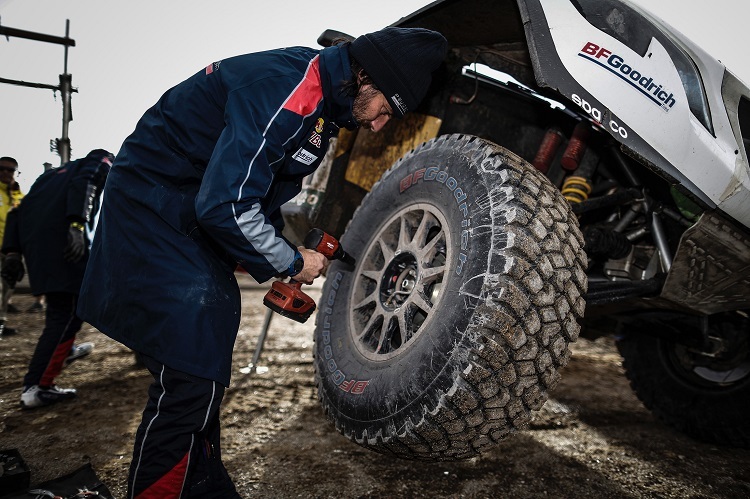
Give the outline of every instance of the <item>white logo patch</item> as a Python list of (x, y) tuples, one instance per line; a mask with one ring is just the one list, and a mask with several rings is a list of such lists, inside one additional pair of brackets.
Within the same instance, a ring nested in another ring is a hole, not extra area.
[(301, 148), (294, 154), (293, 159), (308, 166), (318, 159), (318, 156), (312, 154)]
[(405, 114), (409, 110), (408, 109), (403, 100), (398, 93), (390, 97), (396, 107), (400, 110), (401, 114)]

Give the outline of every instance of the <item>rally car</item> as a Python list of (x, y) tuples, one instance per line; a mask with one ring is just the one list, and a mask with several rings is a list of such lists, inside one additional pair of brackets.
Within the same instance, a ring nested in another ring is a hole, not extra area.
[[(570, 356), (570, 344), (580, 336), (614, 335), (635, 394), (661, 419), (700, 440), (743, 447), (750, 446), (750, 177), (747, 148), (750, 137), (750, 89), (712, 56), (652, 15), (621, 0), (446, 0), (434, 2), (393, 24), (438, 30), (448, 39), (450, 51), (418, 112), (390, 123), (382, 133), (342, 131), (331, 146), (323, 166), (306, 181), (303, 192), (284, 208), (287, 236), (300, 241), (310, 227), (319, 227), (336, 236), (358, 262), (353, 270), (334, 262), (327, 273), (317, 316), (314, 353), (318, 394), (325, 412), (341, 433), (369, 449), (411, 459), (446, 460), (471, 458), (526, 425), (551, 394)], [(345, 33), (328, 31), (317, 40), (324, 46)]]

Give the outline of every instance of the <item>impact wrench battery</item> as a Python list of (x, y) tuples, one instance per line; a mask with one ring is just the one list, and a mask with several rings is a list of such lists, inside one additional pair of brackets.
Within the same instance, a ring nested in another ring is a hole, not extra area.
[[(270, 289), (266, 294), (263, 301), (266, 306), (283, 316), (290, 318), (303, 324), (310, 317), (316, 308), (314, 300), (300, 290), (302, 283), (292, 279), (289, 283), (275, 281)], [(304, 246), (308, 249), (314, 250), (322, 254), (329, 260), (340, 260), (352, 269), (356, 260), (343, 250), (338, 240), (320, 229), (314, 228), (304, 238)]]

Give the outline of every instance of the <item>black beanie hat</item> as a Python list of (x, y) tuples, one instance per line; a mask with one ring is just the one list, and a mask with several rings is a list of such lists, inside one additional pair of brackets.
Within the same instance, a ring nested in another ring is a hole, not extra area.
[(447, 41), (440, 33), (422, 28), (407, 28), (389, 27), (379, 31), (358, 37), (350, 44), (350, 54), (361, 66), (388, 100), (396, 117), (401, 118), (406, 112), (415, 109), (424, 97), (431, 82), (431, 74), (441, 63), (446, 55)]

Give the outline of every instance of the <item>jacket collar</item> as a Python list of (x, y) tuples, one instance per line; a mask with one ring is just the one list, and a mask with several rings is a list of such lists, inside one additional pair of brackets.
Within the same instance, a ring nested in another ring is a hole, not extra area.
[(352, 78), (347, 46), (333, 46), (320, 50), (321, 81), (324, 95), (323, 112), (328, 117), (337, 125), (351, 130), (355, 129), (357, 125), (352, 113), (353, 97), (346, 96), (342, 92), (343, 84)]

